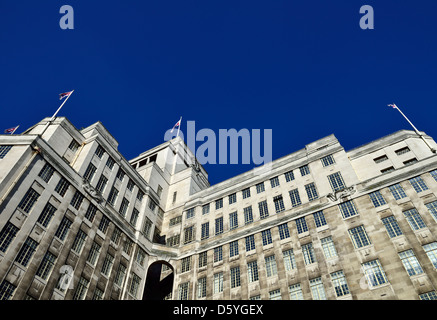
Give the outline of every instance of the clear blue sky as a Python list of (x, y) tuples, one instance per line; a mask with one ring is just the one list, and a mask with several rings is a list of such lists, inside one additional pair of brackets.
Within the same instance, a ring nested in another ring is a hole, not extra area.
[[(183, 116), (182, 131), (186, 128), (186, 120), (195, 120), (197, 128), (224, 129), (273, 129), (273, 159), (303, 148), (306, 144), (333, 133), (347, 150), (402, 129), (411, 129), (398, 112), (385, 105), (395, 102), (410, 118), (417, 127), (436, 138), (437, 38), (437, 1), (364, 0), (250, 1), (231, 0), (93, 1), (37, 1), (1, 0), (0, 5), (0, 82), (1, 130), (20, 124), (19, 133), (44, 118), (52, 115), (59, 105), (58, 93), (76, 89), (58, 116), (65, 116), (79, 129), (100, 120), (118, 141), (121, 152), (128, 160), (163, 141), (164, 132)], [(249, 170), (253, 165), (205, 165), (212, 184)], [(375, 16), (375, 30), (362, 30), (359, 26), (360, 6), (373, 5)], [(74, 30), (63, 30), (59, 27), (60, 7), (66, 3), (74, 8)]]

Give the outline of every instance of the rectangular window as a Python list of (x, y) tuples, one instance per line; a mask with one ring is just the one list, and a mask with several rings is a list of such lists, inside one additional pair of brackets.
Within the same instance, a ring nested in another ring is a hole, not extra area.
[(436, 182), (437, 182), (437, 169), (430, 172), (430, 173), (432, 177), (433, 177)]
[(354, 204), (352, 200), (350, 200), (339, 204), (339, 206), (343, 219), (345, 219), (349, 217), (357, 215), (358, 213)]
[(430, 213), (437, 222), (437, 201), (432, 201), (434, 202), (431, 202), (427, 204), (426, 205), (427, 208)]
[(308, 229), (305, 217), (301, 217), (301, 218), (295, 220), (298, 233), (298, 234), (303, 233), (307, 231), (308, 231)]
[(404, 147), (395, 151), (396, 155), (399, 155), (397, 156), (410, 152), (410, 149), (408, 147)]
[(380, 163), (385, 161), (388, 160), (388, 157), (385, 155), (381, 156), (380, 156), (374, 159), (373, 159), (375, 163)]
[(179, 216), (175, 217), (171, 219), (170, 218), (169, 225), (169, 226), (173, 226), (178, 224), (182, 222), (182, 216)]
[(111, 170), (113, 169), (115, 162), (113, 158), (112, 157), (108, 157), (106, 164), (107, 167)]
[(301, 204), (301, 200), (299, 194), (298, 189), (294, 189), (290, 191), (289, 190), (290, 200), (291, 198), (292, 207), (295, 207), (300, 205)]
[(106, 233), (107, 230), (109, 225), (110, 221), (106, 216), (102, 216), (102, 220), (101, 218), (98, 228), (98, 229), (104, 233)]
[(139, 200), (141, 203), (144, 197), (144, 192), (142, 190), (138, 190), (136, 197), (138, 201)]
[(43, 209), (39, 217), (38, 218), (37, 222), (41, 224), (42, 226), (47, 227), (49, 224), (54, 214), (57, 209), (52, 205), (49, 203), (47, 203), (45, 207)]
[(208, 214), (210, 211), (210, 205), (209, 203), (207, 204), (202, 206), (202, 215)]
[(258, 194), (264, 192), (265, 190), (264, 182), (260, 182), (262, 183), (258, 183), (256, 186), (257, 195)]
[(305, 185), (305, 188), (308, 198), (309, 201), (312, 201), (318, 198), (318, 194), (314, 183), (310, 183), (310, 184)]
[(223, 247), (221, 246), (214, 248), (214, 253), (213, 257), (214, 259), (214, 263), (216, 262), (223, 261)]
[(189, 219), (195, 216), (195, 208), (191, 208), (187, 210), (186, 213), (186, 219)]
[(418, 230), (426, 227), (426, 226), (422, 218), (418, 212), (415, 208), (408, 210), (403, 212), (403, 213), (409, 224), (413, 231), (414, 230)]
[(376, 191), (369, 194), (371, 200), (374, 206), (374, 207), (378, 207), (386, 204), (386, 202), (382, 195), (381, 195), (380, 191)]
[(139, 248), (138, 247), (136, 257), (136, 261), (140, 266), (144, 266), (145, 259), (146, 257), (146, 253), (143, 249)]
[(258, 271), (257, 262), (256, 260), (247, 263), (248, 277), (248, 279), (249, 283), (254, 282), (259, 280), (259, 276)]
[(87, 168), (83, 176), (84, 179), (90, 182), (94, 176), (97, 169), (92, 163), (90, 163)]
[(207, 266), (207, 251), (200, 253), (199, 256), (199, 268), (206, 266)]
[(275, 257), (274, 255), (270, 255), (272, 256), (265, 257), (266, 272), (266, 276), (269, 277), (277, 274), (277, 266), (276, 262)]
[(114, 258), (112, 255), (108, 254), (107, 254), (105, 258), (102, 266), (101, 273), (106, 276), (109, 276), (110, 272), (111, 272), (114, 260)]
[(214, 274), (214, 278), (213, 293), (216, 294), (222, 292), (223, 292), (223, 272), (219, 272)]
[(250, 235), (245, 238), (246, 246), (246, 252), (250, 251), (255, 249), (255, 244), (254, 235)]
[(335, 290), (336, 296), (339, 297), (349, 294), (350, 292), (349, 288), (347, 284), (345, 276), (342, 270), (330, 274), (332, 275), (331, 276), (332, 282)]
[(115, 279), (114, 283), (120, 287), (122, 286), (125, 278), (127, 267), (120, 263), (119, 265)]
[(189, 282), (185, 282), (185, 283), (180, 284), (178, 288), (178, 300), (188, 300), (188, 294), (189, 286)]
[(126, 238), (123, 245), (123, 249), (122, 249), (126, 254), (130, 256), (131, 255), (134, 243), (133, 242), (130, 238)]
[(129, 179), (127, 185), (127, 189), (132, 192), (134, 188), (135, 184), (134, 183), (131, 179)]
[(363, 271), (366, 278), (368, 284), (371, 288), (387, 283), (388, 281), (380, 263), (378, 259), (371, 261), (362, 264)]
[(0, 251), (5, 253), (7, 249), (16, 235), (19, 229), (11, 223), (9, 221), (4, 227), (0, 233)]
[(46, 163), (40, 172), (38, 176), (44, 181), (47, 183), (48, 183), (51, 177), (52, 177), (55, 170), (54, 169), (50, 164)]
[(120, 216), (121, 214), (124, 218), (125, 217), (129, 206), (129, 201), (125, 198), (123, 198), (120, 206), (119, 210)]
[(419, 295), (420, 300), (437, 300), (437, 295), (435, 291), (431, 291), (431, 292), (424, 293)]
[(137, 222), (139, 217), (139, 212), (135, 207), (132, 212), (130, 220), (130, 224), (135, 227), (136, 227)]
[(260, 219), (264, 219), (268, 217), (269, 215), (267, 201), (265, 200), (263, 201), (258, 203)]
[(48, 279), (49, 276), (54, 266), (57, 257), (48, 251), (47, 251), (36, 273), (36, 275), (45, 280)]
[(232, 193), (234, 194), (231, 194), (228, 196), (229, 204), (232, 204), (236, 202), (236, 193)]
[(290, 300), (304, 300), (303, 297), (303, 293), (300, 284), (296, 284), (294, 285), (290, 285), (289, 288)]
[(295, 179), (293, 171), (289, 171), (284, 174), (286, 181), (287, 182), (289, 182)]
[(269, 294), (269, 300), (282, 300), (281, 293), (280, 294), (280, 289), (275, 289), (277, 290), (270, 291)]
[(328, 299), (326, 297), (325, 291), (321, 277), (317, 277), (319, 278), (311, 279), (310, 282), (310, 287), (313, 299), (314, 300), (324, 300)]
[(329, 237), (322, 238), (321, 241), (322, 248), (326, 259), (332, 258), (333, 257), (337, 257), (337, 254), (334, 243), (331, 236), (327, 236)]
[(313, 216), (315, 221), (316, 227), (320, 227), (326, 225), (327, 225), (323, 211), (319, 211), (313, 214)]
[(220, 218), (215, 219), (215, 235), (218, 235), (223, 233), (223, 217), (218, 217)]
[(283, 223), (285, 224), (278, 225), (278, 229), (280, 237), (280, 241), (281, 240), (291, 237), (290, 236), (288, 225), (287, 223)]
[(413, 187), (416, 192), (419, 193), (423, 191), (428, 190), (428, 188), (423, 179), (419, 176), (416, 177), (411, 179), (409, 179), (409, 181)]
[(425, 245), (423, 245), (423, 248), (429, 259), (435, 268), (437, 268), (437, 242), (433, 242)]
[(70, 184), (69, 183), (65, 178), (61, 178), (57, 185), (56, 184), (55, 190), (59, 195), (63, 197), (65, 194)]
[(72, 223), (68, 218), (64, 216), (55, 234), (55, 236), (59, 238), (62, 242), (65, 239), (70, 227)]
[(216, 210), (217, 210), (223, 207), (223, 198), (219, 199), (215, 201), (215, 206)]
[(102, 157), (105, 152), (105, 151), (99, 144), (95, 152), (95, 153), (99, 158), (103, 158)]
[(419, 161), (415, 158), (413, 158), (408, 160), (407, 160), (402, 163), (405, 165), (410, 165), (415, 163)]
[(70, 203), (74, 208), (78, 210), (83, 202), (84, 196), (78, 191), (77, 190), (73, 197)]
[(251, 196), (250, 189), (251, 188), (247, 188), (243, 190), (242, 191), (242, 195), (243, 199), (249, 198)]
[(181, 262), (181, 273), (183, 273), (189, 271), (191, 268), (191, 256), (185, 258), (183, 258)]
[(302, 245), (302, 251), (304, 255), (304, 260), (306, 265), (308, 265), (316, 262), (315, 254), (314, 249), (312, 243), (307, 243), (309, 244)]
[(275, 207), (276, 213), (278, 213), (284, 211), (285, 209), (283, 201), (283, 199), (282, 195), (278, 195), (280, 196), (275, 196), (273, 199)]
[(199, 279), (198, 280), (198, 298), (202, 298), (206, 297), (206, 289), (207, 285), (206, 281), (206, 277), (204, 277)]
[(308, 165), (305, 165), (299, 168), (301, 175), (302, 176), (304, 176), (310, 174), (310, 171)]
[(0, 148), (0, 159), (3, 159), (10, 150), (13, 147), (10, 145), (1, 145)]
[(201, 239), (203, 240), (209, 238), (209, 222), (207, 222), (201, 225)]
[(28, 237), (18, 253), (16, 258), (15, 261), (26, 267), (30, 261), (30, 260), (35, 252), (38, 245), (38, 243), (34, 240), (29, 237)]
[(97, 207), (92, 204), (90, 204), (85, 214), (85, 218), (89, 220), (91, 222), (93, 222), (94, 219), (97, 211)]
[(269, 229), (261, 232), (262, 238), (263, 247), (264, 246), (272, 243), (272, 241), (271, 230)]
[(24, 212), (29, 213), (36, 202), (40, 195), (39, 193), (34, 190), (35, 189), (30, 188), (27, 192), (24, 197), (21, 201), (18, 206), (18, 208), (22, 209)]
[(192, 242), (194, 239), (194, 226), (190, 226), (184, 229), (184, 244), (186, 244)]
[(334, 155), (329, 155), (327, 156), (326, 156), (322, 158), (321, 157), (321, 161), (324, 168), (325, 167), (335, 164), (335, 162), (333, 156)]
[(98, 243), (94, 242), (92, 245), (92, 246), (88, 255), (87, 260), (92, 266), (95, 266), (98, 259), (98, 257), (100, 253), (101, 247)]
[(393, 185), (389, 187), (389, 190), (392, 194), (396, 200), (398, 200), (406, 197), (406, 195), (401, 185), (399, 183), (394, 185)]
[(238, 227), (238, 217), (237, 212), (231, 212), (229, 216), (229, 220), (230, 230), (232, 230)]
[(112, 188), (109, 195), (107, 200), (109, 204), (111, 204), (113, 207), (115, 203), (118, 196), (119, 191), (114, 187), (112, 187)]
[(362, 225), (352, 229), (349, 229), (348, 231), (351, 239), (355, 248), (357, 249), (371, 244), (364, 227)]
[(234, 240), (236, 241), (230, 242), (230, 248), (229, 246), (230, 253), (230, 257), (236, 256), (240, 254), (239, 253), (238, 240)]
[(85, 300), (85, 298), (88, 288), (89, 282), (90, 281), (82, 277), (81, 276), (77, 286), (76, 290), (73, 296), (73, 300)]
[[(121, 181), (123, 181), (125, 174), (125, 173), (120, 167), (117, 173), (116, 178), (120, 180)], [(159, 191), (159, 188), (158, 189)], [(162, 189), (161, 190), (162, 192)]]
[(231, 288), (239, 287), (241, 285), (240, 278), (240, 267), (238, 266), (236, 267), (232, 268), (231, 267), (230, 272)]
[(100, 177), (96, 186), (96, 190), (100, 192), (100, 193), (104, 193), (103, 192), (107, 184), (108, 180), (105, 176), (101, 175), (101, 177)]
[(245, 225), (249, 224), (253, 222), (253, 216), (252, 207), (250, 206), (243, 209), (244, 215)]
[(139, 276), (134, 273), (132, 273), (131, 283), (130, 284), (129, 289), (128, 289), (130, 294), (135, 297), (137, 296), (138, 290), (140, 285), (141, 279)]
[(288, 249), (290, 250), (283, 251), (283, 257), (285, 269), (287, 271), (289, 271), (293, 269), (296, 269), (296, 265), (295, 256), (293, 250), (294, 249)]
[(393, 216), (388, 216), (390, 217), (383, 218), (382, 221), (385, 227), (390, 238), (396, 237), (403, 234), (395, 217)]
[(85, 243), (87, 235), (85, 232), (80, 229), (79, 230), (76, 236), (71, 249), (75, 252), (79, 254), (80, 254)]
[(395, 171), (394, 167), (392, 166), (381, 170), (379, 171), (384, 174), (389, 173)]
[(16, 286), (15, 286), (6, 280), (3, 280), (0, 286), (0, 300), (10, 300), (16, 288)]
[(414, 254), (413, 250), (410, 250), (412, 249), (401, 252), (398, 253), (401, 260), (409, 276), (411, 276), (423, 273), (423, 270), (419, 263), (419, 262)]
[(330, 183), (331, 187), (334, 192), (345, 188), (345, 184), (340, 172), (336, 172), (336, 173), (329, 175), (328, 174), (328, 179)]
[(275, 188), (275, 187), (279, 186), (279, 181), (278, 177), (275, 177), (270, 179), (271, 187), (271, 188)]
[[(146, 216), (142, 232), (147, 239), (150, 239), (150, 233), (153, 225), (152, 221), (148, 218)], [(178, 239), (179, 241), (179, 238)]]

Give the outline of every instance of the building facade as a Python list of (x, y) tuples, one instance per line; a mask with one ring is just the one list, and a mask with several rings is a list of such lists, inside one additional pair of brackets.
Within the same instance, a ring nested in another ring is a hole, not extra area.
[(66, 118), (56, 118), (52, 123), (46, 118), (20, 135), (0, 135), (0, 299), (125, 299), (175, 299), (179, 300), (242, 299), (437, 299), (437, 157), (425, 142), (436, 148), (434, 140), (424, 133), (402, 130), (346, 152), (334, 135), (320, 139), (280, 159), (212, 186), (208, 183), (208, 175), (180, 137), (170, 140), (128, 161), (117, 151), (118, 143), (100, 122), (78, 131)]

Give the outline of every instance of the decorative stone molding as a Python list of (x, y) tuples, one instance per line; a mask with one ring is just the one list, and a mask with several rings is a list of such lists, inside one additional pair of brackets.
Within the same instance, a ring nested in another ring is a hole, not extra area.
[(334, 193), (330, 193), (327, 195), (328, 199), (334, 202), (340, 199), (350, 196), (356, 192), (356, 190), (355, 186), (350, 186), (352, 187), (346, 187), (340, 190), (335, 191)]

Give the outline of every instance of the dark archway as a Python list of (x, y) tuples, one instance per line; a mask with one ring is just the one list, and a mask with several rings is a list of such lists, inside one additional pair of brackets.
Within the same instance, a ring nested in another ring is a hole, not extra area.
[[(174, 276), (174, 270), (172, 266), (168, 262), (162, 261), (156, 261), (149, 266), (146, 278), (146, 281), (143, 296), (143, 300), (163, 300), (166, 296), (172, 292)], [(162, 278), (162, 271), (163, 265), (167, 266), (169, 270), (166, 272), (169, 273)]]

